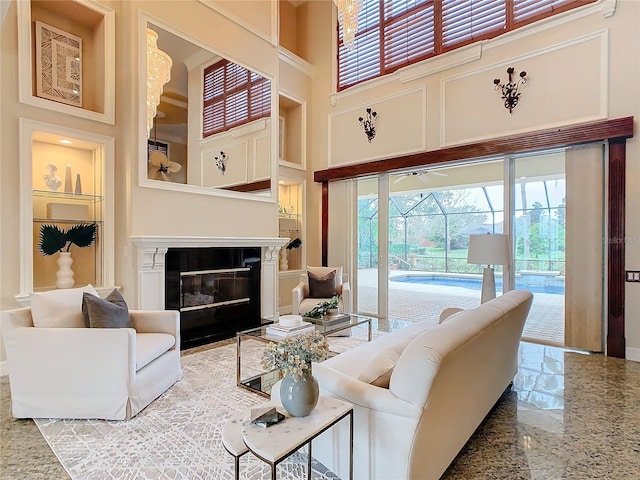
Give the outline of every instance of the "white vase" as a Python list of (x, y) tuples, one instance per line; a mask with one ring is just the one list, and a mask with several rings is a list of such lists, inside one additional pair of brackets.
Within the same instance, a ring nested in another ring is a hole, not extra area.
[(70, 288), (74, 286), (74, 274), (71, 268), (73, 261), (70, 252), (59, 252), (57, 262), (58, 266), (58, 270), (56, 273), (56, 287), (62, 289), (66, 288)]
[(280, 271), (287, 271), (288, 269), (288, 257), (286, 248), (281, 248), (280, 252), (279, 253), (279, 265)]

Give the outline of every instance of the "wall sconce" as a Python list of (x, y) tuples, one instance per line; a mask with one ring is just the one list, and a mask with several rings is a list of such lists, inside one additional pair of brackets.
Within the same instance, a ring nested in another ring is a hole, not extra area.
[(376, 135), (375, 127), (375, 123), (377, 118), (377, 113), (370, 108), (366, 108), (366, 118), (360, 117), (358, 119), (361, 126), (362, 124), (365, 133), (367, 136), (369, 144)]
[(216, 166), (221, 174), (224, 175), (226, 171), (226, 165), (227, 155), (222, 151), (220, 151), (220, 157), (216, 156), (214, 157)]
[(500, 84), (500, 79), (494, 79), (493, 81), (496, 91), (500, 90), (502, 94), (502, 99), (504, 99), (504, 105), (511, 114), (513, 109), (517, 106), (520, 94), (518, 91), (519, 87), (527, 82), (526, 71), (522, 71), (518, 74), (520, 78), (515, 82), (513, 80), (513, 75), (515, 70), (512, 66), (507, 69), (508, 78), (508, 82), (504, 84)]

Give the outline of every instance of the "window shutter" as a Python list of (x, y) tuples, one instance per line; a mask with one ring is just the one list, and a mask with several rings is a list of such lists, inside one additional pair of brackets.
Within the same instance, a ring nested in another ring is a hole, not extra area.
[(467, 43), (487, 37), (492, 34), (502, 33), (506, 27), (506, 5), (504, 0), (477, 0), (473, 1), (463, 0), (442, 0), (442, 44), (443, 50), (449, 49), (453, 46)]
[[(424, 8), (410, 10), (398, 8), (400, 2), (385, 3), (384, 50), (384, 67), (385, 73), (428, 57), (433, 54), (435, 45), (434, 36), (434, 8), (432, 2), (420, 2)], [(405, 6), (409, 7), (413, 2), (404, 2)]]
[(227, 60), (222, 60), (206, 68), (204, 72), (203, 104), (203, 138), (269, 115), (271, 110), (270, 93), (270, 82), (260, 75), (250, 71), (243, 67)]
[(516, 0), (513, 2), (514, 20), (514, 24), (525, 24), (574, 8), (594, 2), (595, 0)]
[(337, 87), (339, 91), (367, 80), (390, 73), (400, 68), (423, 60), (431, 56), (446, 52), (473, 42), (495, 37), (507, 31), (548, 16), (597, 1), (593, 0), (363, 0), (363, 6), (358, 18), (358, 29), (353, 50), (349, 51), (343, 45), (341, 28), (338, 28), (338, 78)]

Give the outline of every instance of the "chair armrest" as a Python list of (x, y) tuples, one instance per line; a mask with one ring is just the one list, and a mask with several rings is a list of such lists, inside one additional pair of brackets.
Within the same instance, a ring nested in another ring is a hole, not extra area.
[(322, 391), (326, 391), (348, 402), (361, 407), (390, 414), (414, 419), (419, 418), (422, 413), (422, 409), (397, 397), (388, 389), (379, 387), (360, 381), (332, 368), (323, 366), (320, 362), (312, 365), (314, 375), (318, 381)]
[(305, 288), (306, 284), (303, 282), (301, 282), (293, 288), (292, 293), (292, 314), (298, 315), (300, 312), (299, 308), (302, 301), (308, 295), (307, 291), (305, 295)]
[(139, 333), (167, 333), (175, 337), (175, 343), (171, 350), (175, 349), (180, 350), (181, 339), (180, 336), (180, 316), (178, 311), (172, 310), (129, 310), (132, 327)]
[(128, 392), (130, 382), (134, 381), (136, 369), (136, 339), (135, 330), (129, 328), (113, 329), (21, 327), (4, 331), (4, 340), (12, 392), (34, 395), (39, 394), (56, 397), (58, 391), (69, 397), (69, 392), (79, 395), (89, 392), (93, 395), (100, 391), (110, 394), (116, 392)]

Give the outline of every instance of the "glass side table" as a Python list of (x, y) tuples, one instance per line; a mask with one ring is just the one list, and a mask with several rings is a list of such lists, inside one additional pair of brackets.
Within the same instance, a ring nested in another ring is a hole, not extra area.
[[(253, 340), (264, 343), (279, 343), (285, 338), (267, 334), (266, 329), (267, 325), (262, 326), (238, 332), (236, 336), (237, 354), (237, 365), (236, 374), (237, 385), (241, 387), (259, 394), (269, 399), (272, 386), (283, 377), (282, 373), (279, 369), (253, 374), (244, 378), (242, 376), (242, 341)], [(328, 320), (303, 318), (306, 321), (312, 321), (317, 329), (322, 335), (326, 336), (340, 332), (360, 325), (367, 324), (368, 329), (367, 336), (367, 341), (371, 341), (372, 337), (372, 319), (369, 317), (352, 314), (345, 317), (340, 317), (339, 321), (334, 323), (333, 319)]]

